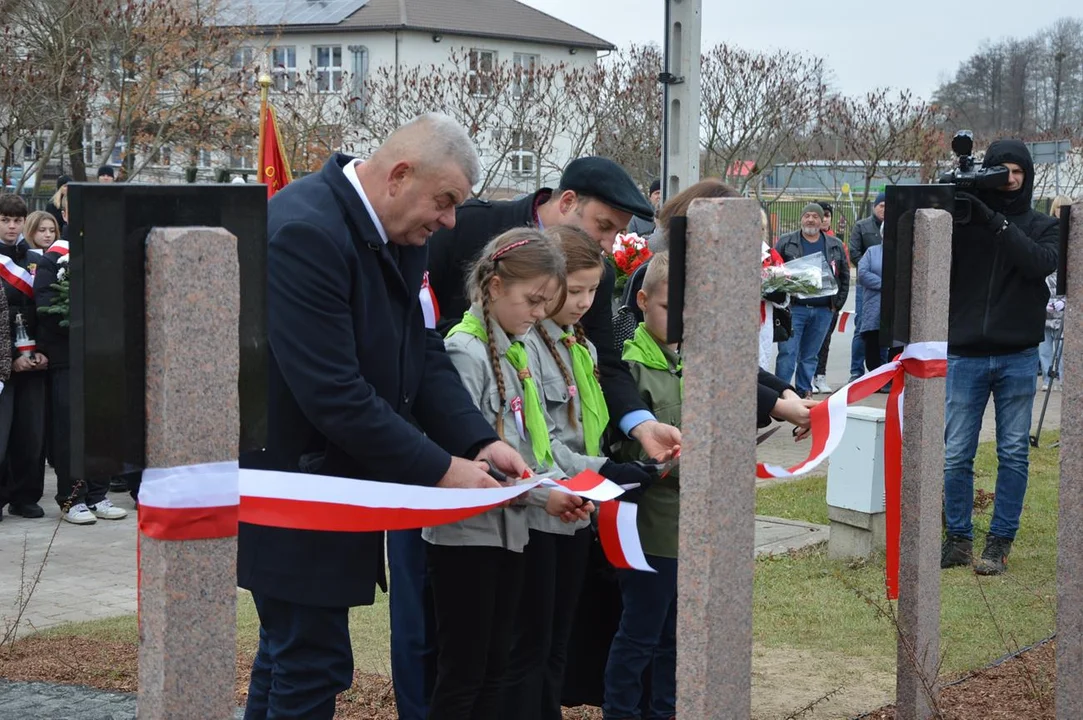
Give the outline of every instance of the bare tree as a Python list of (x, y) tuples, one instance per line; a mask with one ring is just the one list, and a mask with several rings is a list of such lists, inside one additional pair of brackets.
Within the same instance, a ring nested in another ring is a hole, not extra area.
[(769, 54), (722, 44), (711, 48), (702, 58), (702, 108), (700, 132), (704, 174), (719, 176), (740, 190), (757, 190), (759, 177), (782, 158), (791, 163), (803, 161), (808, 155), (809, 127), (815, 120), (825, 93), (823, 59), (783, 51)]

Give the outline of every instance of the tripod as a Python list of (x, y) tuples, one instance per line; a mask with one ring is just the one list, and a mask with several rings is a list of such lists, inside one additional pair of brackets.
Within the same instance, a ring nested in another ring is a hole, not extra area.
[[(1061, 327), (1054, 331), (1053, 342), (1053, 353), (1047, 381), (1048, 385), (1046, 389), (1041, 412), (1035, 433), (1030, 436), (1031, 447), (1038, 448), (1041, 431), (1054, 383), (1060, 378), (1060, 367), (1063, 349), (1063, 321)], [(1049, 447), (1058, 447), (1060, 443), (1056, 441)]]

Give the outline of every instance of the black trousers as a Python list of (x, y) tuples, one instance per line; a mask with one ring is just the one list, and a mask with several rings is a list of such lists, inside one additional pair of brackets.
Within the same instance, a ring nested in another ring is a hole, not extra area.
[[(864, 331), (860, 335), (865, 344), (865, 363), (867, 368), (870, 372), (878, 368), (884, 364), (884, 350), (880, 346), (878, 330)], [(888, 350), (886, 354), (889, 359), (901, 352), (901, 348), (895, 347)]]
[(591, 530), (587, 527), (572, 535), (559, 535), (531, 530), (529, 543), (524, 551), (525, 567), (523, 591), (515, 627), (511, 654), (509, 659), (502, 717), (526, 720), (562, 720), (561, 700), (568, 648), (590, 552)]
[(0, 458), (3, 462), (3, 469), (0, 478), (0, 506), (7, 504), (16, 505), (36, 503), (41, 500), (44, 490), (44, 457), (46, 372), (39, 371), (12, 373), (0, 396)]
[(500, 712), (514, 625), (521, 597), (525, 564), (522, 554), (495, 547), (428, 545), (428, 561), (436, 621), (437, 653), (437, 674), (428, 720), (507, 720)]
[(57, 478), (57, 492), (54, 499), (62, 509), (68, 502), (72, 505), (82, 503), (94, 505), (106, 497), (108, 486), (108, 479), (82, 480), (73, 479), (71, 471), (71, 435), (70, 368), (49, 368), (48, 373), (48, 392), (50, 399), (47, 430), (47, 442), (50, 448), (52, 464)]

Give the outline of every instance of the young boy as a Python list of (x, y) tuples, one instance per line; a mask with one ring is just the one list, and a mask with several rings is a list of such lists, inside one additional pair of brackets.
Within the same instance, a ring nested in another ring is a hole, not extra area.
[[(604, 719), (621, 720), (641, 717), (642, 677), (648, 665), (651, 669), (650, 718), (670, 718), (676, 715), (676, 640), (679, 479), (677, 468), (651, 485), (638, 500), (638, 530), (647, 561), (658, 573), (618, 570), (623, 607), (619, 628), (612, 643), (605, 673)], [(627, 362), (644, 401), (660, 422), (681, 427), (682, 362), (674, 347), (664, 343), (667, 331), (668, 253), (662, 251), (652, 257), (636, 299), (644, 318), (632, 339), (625, 342), (622, 359)], [(619, 452), (618, 460), (650, 460), (637, 442), (626, 440)]]

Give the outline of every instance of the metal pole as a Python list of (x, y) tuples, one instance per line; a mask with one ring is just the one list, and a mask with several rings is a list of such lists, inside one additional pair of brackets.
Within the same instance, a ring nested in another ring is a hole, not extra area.
[(663, 176), (661, 186), (664, 200), (699, 180), (699, 127), (701, 100), (700, 62), (701, 54), (701, 12), (702, 0), (665, 0), (666, 24), (664, 70), (658, 79), (663, 83), (662, 164)]

